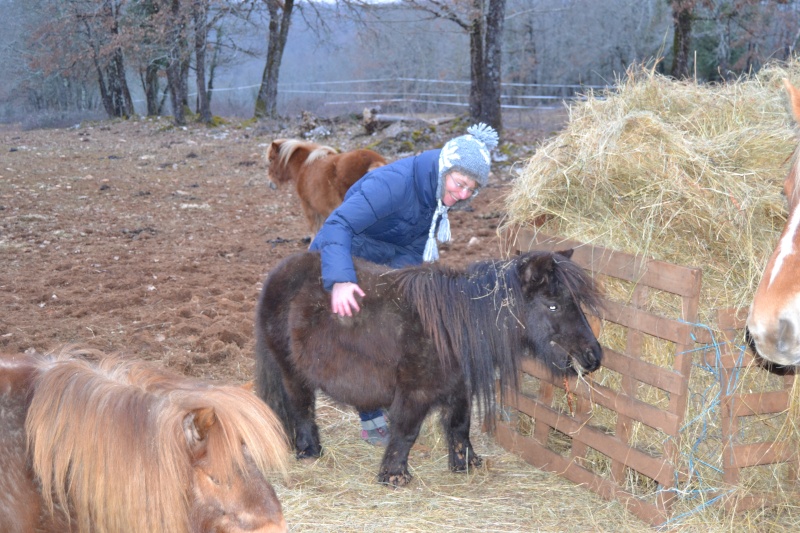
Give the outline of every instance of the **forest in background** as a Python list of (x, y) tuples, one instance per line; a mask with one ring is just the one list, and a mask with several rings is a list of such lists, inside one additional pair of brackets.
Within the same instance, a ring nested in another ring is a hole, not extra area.
[[(236, 1), (224, 0), (0, 0), (4, 15), (0, 23), (0, 121), (39, 124), (72, 123), (83, 118), (174, 113), (168, 87), (185, 82), (181, 95), (188, 112), (200, 113), (200, 92), (207, 94), (208, 114), (251, 118), (263, 78), (271, 35), (282, 29), (274, 24), (293, 5), (277, 80), (276, 115), (296, 114), (300, 109), (327, 115), (361, 110), (365, 101), (380, 101), (380, 93), (399, 90), (386, 84), (399, 79), (422, 80), (404, 84), (402, 91), (419, 99), (459, 100), (471, 76), (470, 35), (463, 24), (479, 7), (485, 11), (493, 0), (399, 0), (395, 2), (287, 0)], [(506, 106), (513, 95), (532, 106), (554, 102), (533, 97), (567, 98), (588, 88), (613, 85), (631, 64), (648, 63), (665, 73), (715, 82), (755, 71), (770, 60), (792, 57), (800, 35), (800, 0), (505, 0), (502, 30), (501, 101)], [(193, 52), (179, 62), (171, 62), (166, 36)], [(430, 80), (454, 85), (431, 92)], [(367, 87), (351, 84), (362, 80), (382, 80)], [(425, 6), (444, 5), (448, 10), (435, 12)]]

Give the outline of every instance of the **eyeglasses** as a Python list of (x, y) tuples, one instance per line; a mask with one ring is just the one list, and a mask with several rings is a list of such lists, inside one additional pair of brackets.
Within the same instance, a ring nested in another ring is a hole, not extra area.
[(453, 177), (453, 182), (460, 190), (469, 192), (471, 196), (473, 196), (477, 195), (479, 191), (479, 187), (471, 188), (454, 178)]

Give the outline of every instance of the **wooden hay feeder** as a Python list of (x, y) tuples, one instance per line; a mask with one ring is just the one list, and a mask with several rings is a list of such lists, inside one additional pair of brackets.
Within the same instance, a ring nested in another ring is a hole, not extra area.
[[(703, 477), (686, 460), (683, 441), (691, 399), (690, 382), (693, 366), (701, 364), (715, 368), (713, 386), (719, 389), (717, 408), (704, 414), (715, 418), (712, 423), (722, 437), (712, 439), (722, 447), (714, 471), (721, 472), (712, 490), (704, 493), (702, 507), (713, 501), (725, 501), (729, 507), (742, 510), (766, 503), (767, 497), (748, 491), (735, 490), (744, 468), (773, 463), (788, 463), (788, 477), (796, 479), (798, 457), (784, 440), (761, 440), (763, 433), (743, 435), (738, 426), (743, 417), (787, 411), (792, 377), (779, 377), (778, 391), (749, 390), (745, 393), (732, 385), (735, 372), (749, 366), (753, 372), (767, 372), (751, 366), (752, 356), (734, 347), (734, 339), (743, 337), (743, 314), (732, 309), (718, 314), (725, 341), (715, 342), (713, 332), (697, 325), (702, 274), (701, 270), (548, 236), (523, 228), (505, 239), (510, 252), (575, 248), (573, 259), (605, 285), (610, 281), (627, 283), (633, 288), (628, 302), (607, 300), (599, 318), (603, 329), (617, 329), (621, 345), (612, 349), (599, 337), (604, 346), (603, 369), (583, 379), (571, 378), (563, 382), (554, 381), (542, 365), (527, 361), (523, 364), (520, 395), (506, 394), (504, 417), (496, 424), (499, 444), (541, 469), (551, 471), (592, 490), (607, 500), (619, 500), (629, 511), (652, 526), (670, 521), (678, 501)], [(680, 316), (671, 317), (660, 314), (651, 303), (656, 294), (676, 297)], [(669, 348), (671, 363), (666, 365), (647, 361), (647, 351), (654, 342)]]

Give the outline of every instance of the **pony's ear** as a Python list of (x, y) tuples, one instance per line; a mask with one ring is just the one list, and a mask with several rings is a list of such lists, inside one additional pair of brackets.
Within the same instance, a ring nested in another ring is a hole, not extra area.
[(574, 252), (574, 249), (570, 248), (572, 249), (560, 250), (562, 251), (556, 251), (555, 254), (561, 255), (567, 258), (567, 259), (571, 259), (572, 256)]
[(278, 156), (280, 151), (281, 146), (286, 139), (279, 139), (273, 141), (270, 146), (267, 152), (267, 158), (270, 163), (275, 160)]
[(204, 449), (206, 442), (206, 438), (212, 426), (217, 422), (217, 418), (213, 408), (209, 407), (205, 407), (192, 410), (184, 416), (183, 421), (184, 436), (190, 449), (193, 453), (197, 454)]
[(530, 288), (534, 288), (549, 283), (550, 275), (555, 270), (554, 255), (546, 253), (544, 254), (532, 254), (522, 258), (518, 266), (518, 273), (523, 287)]

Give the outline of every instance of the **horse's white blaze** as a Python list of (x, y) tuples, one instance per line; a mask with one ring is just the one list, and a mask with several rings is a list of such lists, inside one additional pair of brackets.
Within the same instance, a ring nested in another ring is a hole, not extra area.
[(793, 212), (791, 217), (787, 225), (786, 230), (779, 243), (778, 254), (773, 265), (768, 286), (770, 286), (773, 282), (782, 268), (785, 258), (794, 253), (794, 243), (795, 235), (800, 225), (800, 208), (796, 208)]

